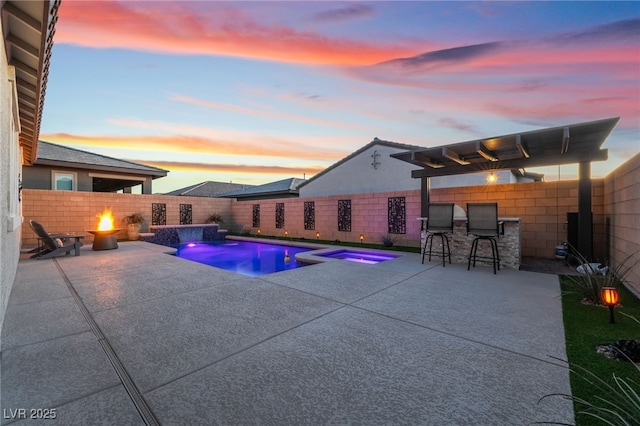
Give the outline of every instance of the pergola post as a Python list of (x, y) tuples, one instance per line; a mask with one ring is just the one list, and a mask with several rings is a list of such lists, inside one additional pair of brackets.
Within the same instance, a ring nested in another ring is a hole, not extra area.
[(426, 217), (428, 210), (428, 205), (430, 201), (430, 177), (422, 177), (421, 180), (421, 217)]
[(593, 261), (593, 224), (591, 207), (592, 203), (591, 163), (587, 161), (579, 162), (578, 204), (578, 252), (589, 261)]

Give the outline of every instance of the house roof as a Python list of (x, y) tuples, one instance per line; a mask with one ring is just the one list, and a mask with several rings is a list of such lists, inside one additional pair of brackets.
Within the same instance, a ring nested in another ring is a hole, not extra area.
[(298, 188), (302, 187), (322, 176), (365, 151), (374, 146), (385, 146), (395, 148), (402, 150), (408, 150), (419, 149), (419, 146), (388, 141), (382, 140), (374, 136), (374, 139), (366, 145), (352, 153), (315, 175), (311, 178), (301, 183)]
[(226, 198), (248, 199), (255, 198), (262, 198), (284, 196), (298, 195), (298, 189), (304, 181), (305, 179), (293, 178), (286, 179), (261, 185), (255, 186), (241, 190), (229, 192), (219, 196)]
[(39, 134), (51, 53), (60, 0), (53, 1), (2, 1), (1, 15), (5, 48), (8, 63), (11, 67), (9, 71), (9, 79), (15, 90), (17, 97), (14, 101), (14, 119), (19, 132), (18, 140), (24, 154), (23, 160), (26, 165), (31, 165), (35, 161), (38, 145)]
[(39, 141), (38, 154), (33, 165), (42, 165), (73, 168), (96, 170), (152, 176), (153, 179), (166, 176), (168, 171), (154, 167), (106, 156), (43, 141)]
[(522, 169), (526, 168), (597, 161), (605, 161), (608, 157), (608, 151), (600, 148), (618, 122), (619, 116), (605, 119), (562, 126), (481, 139), (429, 148), (420, 147), (390, 156), (421, 167), (422, 169), (412, 171), (412, 177), (416, 178), (462, 174), (503, 169)]
[(183, 196), (212, 197), (215, 197), (228, 192), (242, 190), (253, 186), (250, 185), (226, 182), (207, 181), (189, 186), (166, 193), (164, 195)]

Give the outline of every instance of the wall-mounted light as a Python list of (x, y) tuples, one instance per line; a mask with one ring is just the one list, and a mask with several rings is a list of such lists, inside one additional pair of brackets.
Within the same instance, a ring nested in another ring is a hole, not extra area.
[(615, 323), (614, 318), (614, 306), (618, 303), (619, 297), (618, 293), (616, 288), (612, 287), (603, 287), (601, 290), (601, 299), (604, 304), (609, 307), (610, 313), (610, 323)]
[(491, 172), (487, 177), (487, 182), (489, 183), (493, 183), (497, 182), (497, 178), (498, 179), (494, 172)]
[(362, 234), (360, 234), (359, 239), (360, 239), (360, 243), (362, 244), (364, 239), (364, 235)]

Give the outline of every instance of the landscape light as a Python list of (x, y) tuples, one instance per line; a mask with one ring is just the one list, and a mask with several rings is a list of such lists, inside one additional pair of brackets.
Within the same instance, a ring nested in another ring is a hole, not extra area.
[(360, 234), (359, 239), (360, 239), (360, 243), (362, 244), (364, 239), (364, 235), (362, 234)]
[(615, 323), (614, 318), (614, 306), (618, 303), (619, 297), (618, 293), (616, 288), (612, 287), (603, 287), (601, 290), (601, 299), (605, 305), (609, 307), (610, 313), (610, 323)]
[(319, 239), (320, 235), (320, 233), (318, 232), (316, 232), (316, 239)]

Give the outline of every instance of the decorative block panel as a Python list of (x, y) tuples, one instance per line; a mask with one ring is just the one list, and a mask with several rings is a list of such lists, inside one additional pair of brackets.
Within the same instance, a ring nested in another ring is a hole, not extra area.
[(304, 230), (315, 230), (315, 201), (310, 201), (308, 202), (304, 202)]
[(252, 226), (257, 228), (260, 227), (260, 204), (253, 204), (252, 209)]
[(351, 232), (351, 200), (338, 200), (338, 231)]
[(279, 228), (284, 228), (285, 219), (284, 214), (284, 210), (285, 204), (283, 203), (276, 203), (275, 208), (276, 206), (275, 215), (275, 227), (281, 229)]
[(406, 202), (405, 197), (388, 197), (388, 232), (391, 234), (406, 234)]
[(180, 224), (183, 225), (188, 224), (192, 224), (192, 205), (190, 204), (180, 204)]
[(152, 225), (166, 225), (166, 203), (152, 203)]

